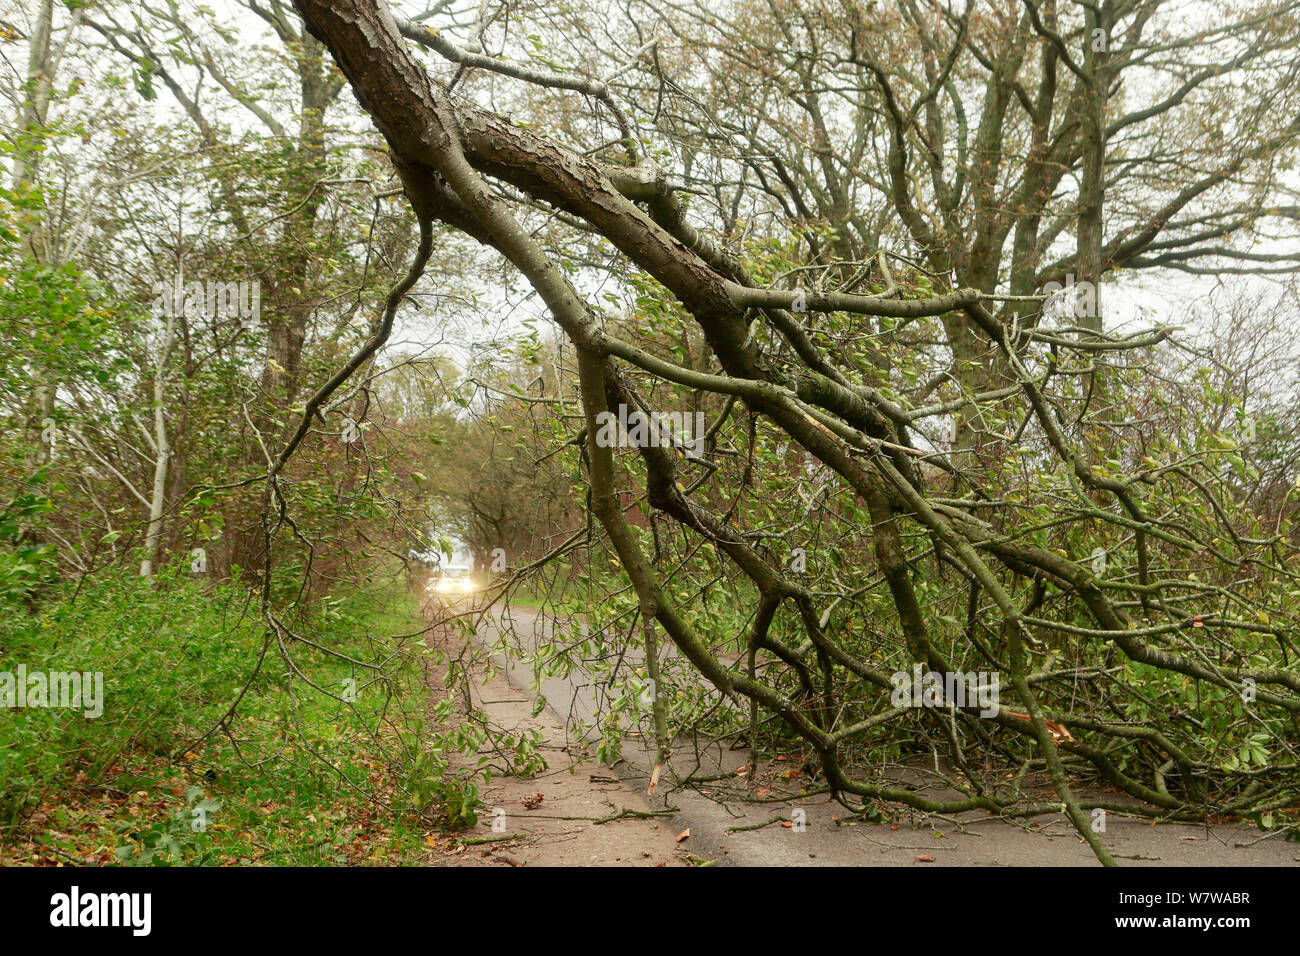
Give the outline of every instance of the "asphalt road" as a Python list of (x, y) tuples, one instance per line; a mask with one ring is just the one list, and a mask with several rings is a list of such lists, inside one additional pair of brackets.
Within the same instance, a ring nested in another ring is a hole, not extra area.
[[(691, 854), (727, 865), (772, 866), (1060, 866), (1099, 865), (1062, 813), (1019, 822), (1001, 820), (978, 810), (947, 819), (906, 810), (890, 822), (865, 823), (825, 795), (801, 796), (800, 778), (789, 763), (760, 764), (756, 783), (733, 774), (748, 762), (748, 752), (712, 745), (698, 752), (689, 741), (675, 741), (671, 767), (677, 774), (732, 774), (727, 779), (674, 790), (665, 774), (655, 795), (646, 798), (653, 807), (677, 806), (674, 829), (691, 831), (683, 845)], [(1159, 824), (1111, 813), (1106, 820), (1105, 838), (1122, 866), (1233, 866), (1294, 865), (1300, 861), (1300, 845), (1265, 835), (1249, 825), (1206, 827), (1181, 824)], [(569, 728), (594, 721), (601, 690), (582, 675), (544, 678), (539, 689), (532, 688), (532, 670), (514, 656), (495, 652), (492, 657), (514, 688), (534, 698), (539, 690), (556, 719)], [(543, 641), (566, 640), (533, 610), (516, 608), (504, 610), (481, 624), (476, 635), (483, 648), (492, 648), (506, 628), (520, 648), (534, 649)], [(651, 744), (632, 738), (624, 747), (625, 761), (612, 770), (645, 795), (653, 762)], [(901, 769), (889, 782), (935, 796), (958, 794), (935, 785), (922, 766)], [(791, 822), (737, 832), (733, 828), (763, 824), (776, 818)], [(1049, 788), (1041, 788), (1045, 802), (1055, 799)]]

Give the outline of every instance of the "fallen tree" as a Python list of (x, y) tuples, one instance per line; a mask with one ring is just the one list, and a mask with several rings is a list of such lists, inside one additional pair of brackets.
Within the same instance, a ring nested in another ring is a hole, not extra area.
[[(433, 222), (448, 224), (498, 251), (531, 283), (575, 351), (584, 429), (578, 436), (592, 512), (633, 589), (652, 663), (658, 628), (705, 679), (739, 707), (774, 715), (814, 753), (832, 793), (935, 811), (1043, 812), (1044, 807), (984, 777), (985, 760), (964, 760), (965, 750), (1045, 768), (1068, 818), (1104, 864), (1114, 862), (1087, 811), (1119, 803), (1080, 800), (1070, 780), (1082, 771), (1141, 801), (1157, 816), (1260, 815), (1295, 807), (1300, 680), (1292, 663), (1296, 577), (1284, 508), (1270, 526), (1240, 488), (1249, 464), (1233, 440), (1161, 433), (1152, 390), (1143, 388), (1150, 354), (1172, 334), (1162, 327), (1121, 338), (1093, 329), (1024, 322), (998, 304), (1030, 298), (941, 286), (942, 277), (879, 275), (883, 290), (872, 295), (823, 287), (778, 288), (758, 282), (740, 258), (690, 224), (675, 184), (644, 155), (624, 112), (601, 81), (516, 67), (465, 49), (373, 0), (294, 0), (310, 32), (324, 43), (384, 138), (426, 239)], [(604, 239), (694, 323), (707, 346), (708, 362), (687, 362), (618, 334), (574, 286), (564, 265), (522, 220), (539, 206)], [(586, 96), (615, 126), (624, 158), (607, 163), (463, 98), (423, 69), (408, 40), (460, 65)], [(629, 474), (642, 481), (642, 499), (684, 552), (708, 544), (746, 583), (748, 668), (724, 664), (684, 606), (658, 532), (651, 553), (619, 494)], [(905, 336), (880, 336), (864, 317), (918, 329), (955, 315), (979, 332), (1001, 378), (984, 391), (924, 404), (905, 401), (890, 376), (916, 371)], [(936, 802), (854, 772), (848, 753), (899, 717), (913, 717), (949, 741), (967, 797)], [(651, 409), (643, 395), (652, 384), (664, 395), (694, 392), (712, 413), (703, 455), (663, 442), (640, 443), (628, 456), (593, 437), (620, 407)], [(915, 663), (947, 676), (976, 661), (1003, 676), (998, 707), (900, 704), (893, 675)], [(834, 499), (833, 532), (869, 548), (870, 561), (807, 574), (793, 568), (784, 547), (821, 547), (826, 503)], [(760, 471), (783, 458), (756, 450), (770, 434), (801, 450), (829, 487), (813, 505), (771, 494), (808, 478)], [(926, 431), (971, 405), (980, 408), (984, 444), (960, 446)], [(758, 652), (779, 663), (759, 677), (753, 663)], [(386, 337), (398, 295), (372, 343)]]

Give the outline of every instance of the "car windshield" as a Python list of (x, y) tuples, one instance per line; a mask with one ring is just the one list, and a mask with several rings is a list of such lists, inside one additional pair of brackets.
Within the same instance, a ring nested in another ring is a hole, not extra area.
[(469, 568), (464, 566), (448, 566), (441, 571), (444, 577), (459, 577), (466, 576), (469, 572)]

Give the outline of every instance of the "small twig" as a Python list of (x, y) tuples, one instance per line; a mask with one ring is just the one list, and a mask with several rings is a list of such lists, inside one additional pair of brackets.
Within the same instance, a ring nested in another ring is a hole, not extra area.
[(751, 831), (762, 829), (777, 823), (787, 822), (787, 818), (780, 816), (776, 816), (764, 822), (751, 825), (729, 827), (724, 830), (724, 834), (729, 835), (736, 832)]
[(514, 834), (512, 835), (505, 835), (475, 838), (461, 838), (457, 840), (457, 844), (461, 846), (473, 846), (524, 839), (528, 838), (528, 834)]

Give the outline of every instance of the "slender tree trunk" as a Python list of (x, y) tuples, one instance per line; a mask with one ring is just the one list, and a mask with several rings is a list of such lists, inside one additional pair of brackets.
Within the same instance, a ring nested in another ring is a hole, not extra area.
[(155, 366), (153, 389), (154, 423), (153, 448), (155, 456), (155, 463), (150, 503), (149, 519), (145, 541), (145, 556), (141, 562), (140, 576), (152, 578), (163, 532), (167, 482), (171, 451), (166, 421), (166, 404), (165, 383), (166, 369), (175, 334), (176, 316), (173, 307), (168, 314), (164, 336)]
[[(41, 136), (47, 121), (52, 85), (52, 56), (53, 0), (41, 0), (30, 40), (27, 73), (23, 99), (18, 112), (18, 135), (13, 154), (12, 181), (14, 193), (22, 194), (34, 187), (38, 181), (41, 151), (36, 139)], [(45, 258), (44, 230), (41, 215), (37, 210), (23, 214), (24, 237), (22, 255), (27, 259), (43, 262)]]
[(1079, 195), (1075, 302), (1074, 315), (1078, 325), (1093, 332), (1102, 332), (1100, 282), (1102, 271), (1104, 189), (1105, 185), (1105, 129), (1109, 79), (1106, 67), (1109, 28), (1098, 16), (1098, 8), (1089, 5), (1086, 9), (1084, 39), (1084, 70), (1087, 79), (1083, 86), (1083, 94), (1086, 98), (1081, 118), (1082, 170)]

